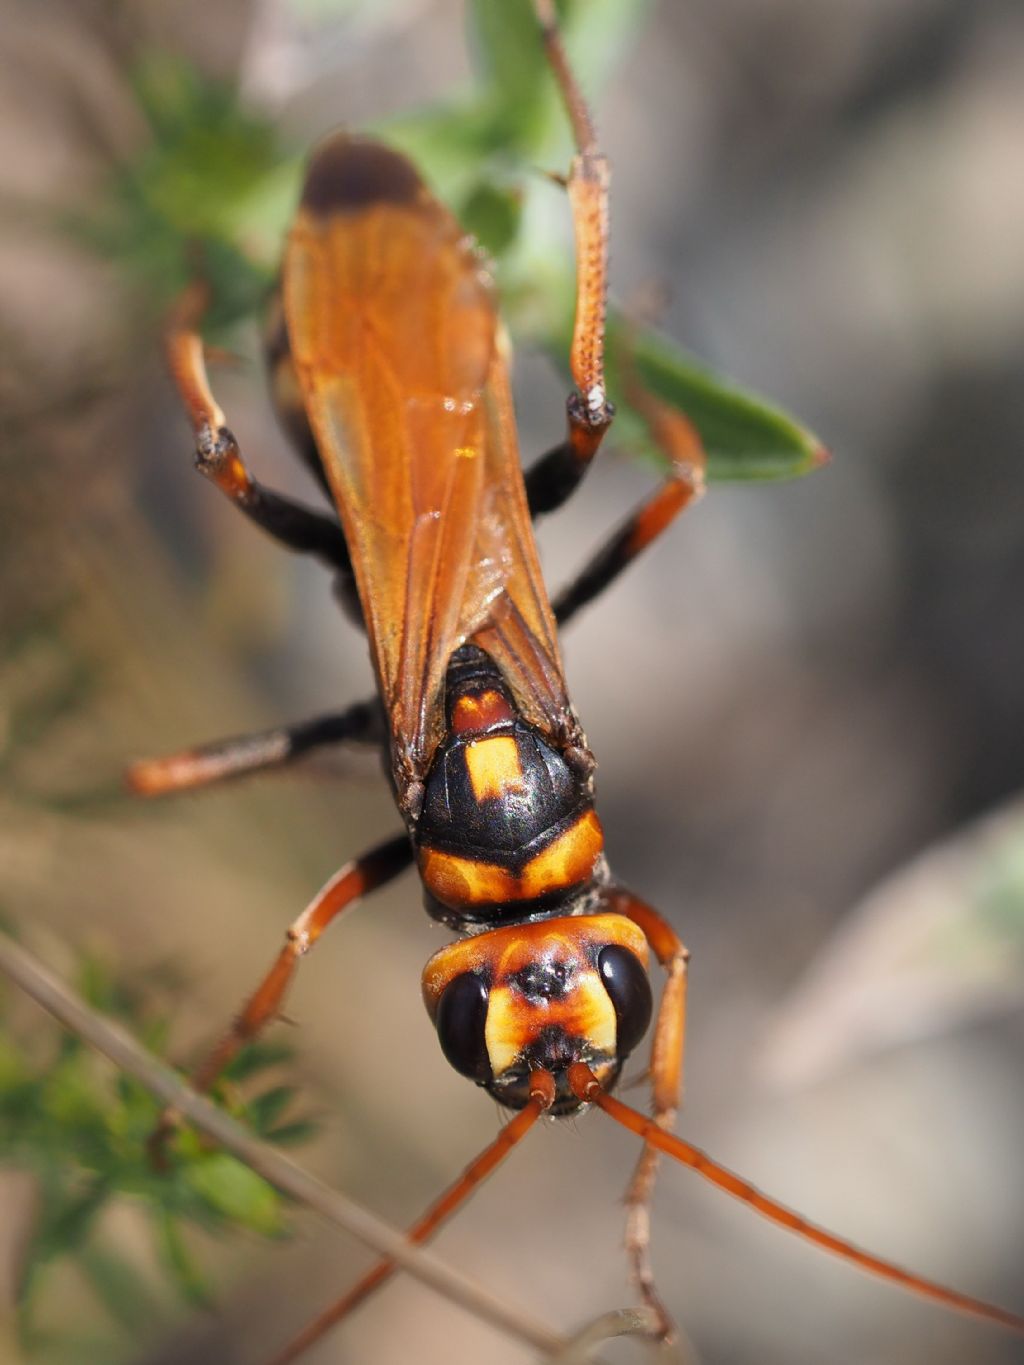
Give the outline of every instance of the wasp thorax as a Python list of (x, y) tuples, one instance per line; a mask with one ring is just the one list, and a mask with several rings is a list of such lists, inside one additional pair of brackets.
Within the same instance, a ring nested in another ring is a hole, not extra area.
[(427, 777), (422, 811), (416, 833), (420, 870), (434, 913), (458, 923), (500, 920), (524, 916), (524, 901), (548, 910), (589, 882), (602, 862), (603, 834), (591, 804), (588, 781), (520, 715), (494, 663), (480, 650), (468, 645), (455, 655), (447, 676), (447, 732)]
[(568, 1068), (579, 1061), (589, 1066), (605, 1089), (613, 1085), (623, 1061), (645, 1033), (651, 1014), (646, 942), (635, 924), (619, 914), (558, 918), (484, 933), (448, 946), (430, 960), (424, 973), (424, 995), (446, 1057), (457, 1070), (484, 1087), (507, 1107), (520, 1108), (528, 1101), (530, 1072), (549, 1071), (556, 1081), (555, 1113), (565, 1113), (579, 1106), (567, 1083)]

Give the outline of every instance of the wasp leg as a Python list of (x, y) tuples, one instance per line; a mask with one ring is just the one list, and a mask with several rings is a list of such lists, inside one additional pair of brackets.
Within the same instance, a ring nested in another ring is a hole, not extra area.
[(338, 713), (332, 713), (289, 726), (228, 738), (158, 758), (139, 760), (128, 768), (125, 779), (130, 789), (138, 795), (149, 797), (195, 789), (255, 772), (284, 766), (321, 747), (344, 742), (366, 745), (380, 745), (383, 739), (382, 714), (376, 698), (357, 703)]
[(575, 389), (567, 403), (568, 433), (566, 441), (539, 459), (526, 475), (530, 513), (535, 516), (554, 510), (567, 499), (585, 474), (615, 413), (607, 397), (604, 368), (609, 233), (608, 210), (610, 171), (606, 156), (600, 150), (593, 120), (567, 59), (551, 0), (534, 0), (547, 57), (567, 109), (576, 147), (566, 184), (572, 212), (576, 254), (576, 307), (570, 363)]
[(633, 389), (630, 402), (643, 413), (655, 443), (671, 460), (671, 473), (659, 488), (644, 501), (596, 553), (575, 579), (553, 599), (552, 606), (557, 622), (562, 625), (599, 594), (693, 502), (704, 494), (706, 455), (696, 428), (682, 413), (663, 404), (644, 391)]
[(264, 356), (267, 367), (271, 397), (280, 423), (300, 458), (314, 477), (333, 506), (333, 496), (308, 418), (289, 340), (280, 287), (275, 289), (269, 304), (264, 332)]
[[(626, 891), (618, 890), (610, 896), (610, 908), (637, 922), (667, 976), (654, 1030), (650, 1065), (654, 1123), (671, 1132), (682, 1097), (688, 951), (671, 927), (658, 912)], [(625, 1200), (627, 1212), (625, 1243), (633, 1275), (643, 1302), (654, 1313), (658, 1335), (667, 1339), (673, 1332), (673, 1324), (656, 1290), (650, 1256), (650, 1208), (659, 1155), (653, 1147), (645, 1145), (630, 1181)]]
[[(409, 838), (404, 833), (379, 845), (342, 867), (325, 885), (288, 930), (285, 943), (271, 967), (233, 1022), (229, 1030), (192, 1075), (191, 1084), (197, 1090), (206, 1092), (245, 1044), (251, 1041), (280, 1011), (285, 993), (299, 962), (335, 918), (358, 903), (362, 898), (394, 878), (411, 863), (413, 855)], [(180, 1121), (180, 1115), (170, 1108), (162, 1114), (148, 1144), (151, 1155), (158, 1166), (165, 1164), (165, 1143)]]
[(533, 519), (553, 512), (567, 502), (579, 485), (589, 465), (594, 451), (583, 458), (571, 440), (567, 440), (539, 457), (524, 473), (529, 512)]
[(165, 342), (169, 367), (195, 434), (197, 468), (255, 523), (289, 549), (317, 556), (338, 574), (346, 587), (352, 580), (351, 562), (342, 527), (335, 517), (318, 512), (262, 486), (251, 475), (244, 462), (237, 443), (210, 388), (198, 325), (205, 302), (205, 287), (197, 284), (185, 292), (173, 317)]

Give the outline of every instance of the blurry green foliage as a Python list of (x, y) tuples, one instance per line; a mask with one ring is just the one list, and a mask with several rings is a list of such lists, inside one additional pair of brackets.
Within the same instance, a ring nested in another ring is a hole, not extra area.
[[(50, 1024), (18, 1027), (8, 998), (0, 997), (0, 1167), (29, 1173), (34, 1181), (36, 1198), (18, 1269), (19, 1328), (25, 1344), (44, 1353), (58, 1346), (46, 1324), (54, 1315), (43, 1311), (51, 1269), (70, 1257), (110, 1316), (134, 1333), (151, 1324), (161, 1303), (161, 1283), (105, 1236), (102, 1217), (114, 1206), (132, 1207), (148, 1226), (155, 1257), (181, 1296), (196, 1306), (212, 1302), (212, 1286), (193, 1245), (195, 1228), (212, 1235), (239, 1228), (272, 1239), (286, 1234), (285, 1204), (273, 1188), (234, 1157), (206, 1145), (187, 1128), (175, 1138), (168, 1171), (156, 1171), (145, 1148), (159, 1114), (159, 1102), (136, 1081), (121, 1074), (75, 1037)], [(263, 1138), (284, 1145), (302, 1142), (314, 1129), (310, 1119), (294, 1115), (294, 1089), (277, 1084), (259, 1089), (267, 1073), (289, 1059), (291, 1050), (279, 1044), (256, 1044), (243, 1051), (217, 1088), (216, 1097)], [(74, 986), (89, 1005), (121, 1021), (156, 1054), (164, 1051), (168, 1021), (151, 1003), (175, 985), (168, 972), (151, 972), (122, 983), (96, 957), (82, 956)], [(239, 1094), (243, 1081), (256, 1094), (244, 1102)]]
[(272, 258), (263, 234), (251, 228), (265, 221), (277, 176), (288, 178), (289, 165), (272, 126), (260, 115), (247, 112), (230, 87), (208, 80), (176, 58), (151, 55), (132, 74), (132, 89), (148, 135), (135, 156), (113, 167), (105, 192), (94, 211), (69, 215), (67, 225), (78, 238), (119, 264), (147, 304), (162, 314), (197, 272), (214, 284), (209, 326), (215, 330), (254, 312), (260, 306), (273, 278)]
[[(236, 93), (169, 59), (152, 57), (134, 74), (134, 90), (148, 130), (147, 143), (111, 176), (104, 202), (94, 214), (74, 218), (74, 230), (138, 281), (148, 305), (164, 311), (189, 278), (199, 272), (211, 282), (213, 303), (206, 327), (211, 334), (257, 310), (272, 281), (280, 242), (298, 193), (302, 158), (285, 152), (270, 121), (241, 104)], [(469, 34), (479, 76), (472, 90), (383, 125), (377, 131), (406, 151), (494, 258), (512, 336), (545, 349), (565, 371), (575, 288), (568, 202), (542, 171), (565, 168), (572, 151), (566, 114), (546, 63), (530, 0), (472, 0)], [(641, 330), (636, 341), (639, 371), (663, 399), (687, 411), (706, 445), (709, 476), (714, 479), (776, 479), (797, 476), (814, 467), (821, 447), (817, 439), (782, 411), (719, 377), (664, 336)], [(596, 103), (602, 81), (644, 18), (651, 0), (577, 0), (561, 6), (566, 43), (587, 93)], [(659, 457), (617, 380), (613, 363), (608, 384), (619, 411), (618, 442)]]

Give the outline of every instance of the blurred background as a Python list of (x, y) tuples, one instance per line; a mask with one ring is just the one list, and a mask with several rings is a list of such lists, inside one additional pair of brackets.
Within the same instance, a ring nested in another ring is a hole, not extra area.
[[(1019, 1309), (1024, 1299), (1024, 810), (1024, 535), (1024, 12), (1016, 0), (695, 0), (642, 4), (594, 0), (586, 26), (613, 26), (616, 61), (591, 89), (614, 170), (613, 287), (622, 298), (655, 282), (667, 295), (664, 328), (711, 364), (796, 413), (834, 452), (831, 466), (798, 482), (721, 485), (566, 635), (567, 677), (599, 763), (599, 802), (615, 873), (668, 915), (693, 953), (685, 1135), (822, 1224), (922, 1272)], [(152, 132), (139, 106), (140, 68), (167, 57), (234, 87), (230, 117), (267, 127), (292, 158), (327, 129), (404, 118), (471, 82), (465, 8), (452, 0), (2, 2), (0, 316), (3, 491), (0, 497), (0, 911), (66, 976), (86, 949), (130, 973), (173, 962), (171, 1056), (194, 1058), (263, 970), (289, 921), (339, 863), (398, 827), (376, 759), (339, 756), (219, 791), (142, 807), (117, 794), (127, 760), (333, 708), (371, 687), (364, 641), (337, 613), (325, 575), (261, 538), (191, 471), (189, 435), (159, 361), (159, 311), (128, 236), (94, 231), (117, 168), (144, 163)], [(290, 999), (292, 1070), (321, 1125), (298, 1159), (398, 1225), (409, 1221), (497, 1130), (495, 1107), (445, 1065), (418, 998), (421, 964), (444, 940), (407, 875), (318, 946)], [(661, 1291), (683, 1328), (683, 1358), (711, 1365), (1024, 1360), (1020, 1342), (875, 1283), (784, 1236), (678, 1169), (662, 1171), (653, 1222)], [(296, 1211), (284, 1242), (243, 1234), (202, 1239), (197, 1253), (216, 1284), (216, 1310), (193, 1313), (168, 1290), (130, 1331), (99, 1304), (71, 1257), (55, 1265), (37, 1295), (33, 1341), (9, 1326), (0, 1357), (14, 1361), (257, 1362), (369, 1263), (363, 1250)], [(538, 1131), (438, 1242), (444, 1256), (565, 1330), (626, 1301), (620, 1205), (635, 1145), (597, 1114)], [(528, 1354), (413, 1283), (402, 1279), (308, 1357), (313, 1361), (518, 1362)], [(603, 454), (576, 500), (539, 532), (550, 581), (559, 583), (656, 477), (619, 446)], [(214, 383), (252, 468), (266, 483), (313, 500), (316, 492), (273, 423), (251, 324)], [(520, 346), (515, 380), (525, 453), (559, 439), (566, 385), (534, 346)], [(18, 1251), (33, 1232), (31, 1184), (0, 1174), (0, 1309), (10, 1314)], [(105, 1214), (104, 1237), (160, 1279), (146, 1230), (126, 1199)], [(276, 179), (266, 222), (284, 215), (293, 180)], [(641, 1345), (614, 1344), (605, 1360), (648, 1359)], [(36, 1016), (8, 998), (12, 1027)]]

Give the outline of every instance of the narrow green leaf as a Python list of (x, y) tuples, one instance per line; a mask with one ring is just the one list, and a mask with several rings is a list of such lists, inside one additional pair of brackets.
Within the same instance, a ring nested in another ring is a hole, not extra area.
[(99, 1182), (80, 1196), (67, 1198), (67, 1202), (62, 1202), (62, 1192), (57, 1189), (54, 1181), (49, 1180), (44, 1198), (44, 1210), (22, 1266), (22, 1280), (18, 1293), (27, 1297), (44, 1266), (61, 1255), (79, 1252), (99, 1213), (112, 1191), (104, 1184)]
[(281, 1085), (270, 1089), (245, 1103), (245, 1110), (250, 1122), (257, 1132), (264, 1134), (283, 1114), (296, 1095), (295, 1087)]
[[(470, 40), (478, 73), (481, 104), (490, 106), (493, 149), (504, 156), (515, 155), (529, 159), (548, 155), (553, 138), (568, 145), (569, 123), (546, 60), (532, 0), (474, 0), (470, 10)], [(594, 100), (633, 33), (639, 32), (649, 0), (564, 0), (557, 5), (564, 42), (586, 99)]]
[(609, 387), (620, 402), (620, 417), (614, 430), (618, 438), (658, 456), (637, 415), (622, 411), (630, 406), (621, 400), (623, 388), (615, 360), (616, 350), (627, 344), (632, 345), (635, 369), (652, 393), (682, 411), (696, 426), (708, 455), (708, 478), (713, 481), (776, 480), (794, 478), (812, 471), (828, 461), (828, 452), (816, 436), (783, 411), (711, 371), (662, 334), (652, 330), (641, 332), (633, 342), (626, 342), (623, 320), (613, 319)]
[[(617, 413), (610, 437), (621, 448), (664, 464), (666, 456), (653, 442), (641, 413), (630, 404), (628, 378), (689, 418), (701, 437), (707, 456), (707, 475), (710, 482), (786, 480), (808, 474), (828, 461), (829, 453), (817, 437), (783, 410), (715, 372), (662, 333), (652, 329), (638, 330), (614, 309), (609, 318), (605, 377)], [(537, 305), (535, 293), (520, 300), (520, 312), (528, 317), (537, 306), (540, 313), (532, 318), (533, 331), (567, 379), (572, 310), (572, 283), (568, 272), (550, 272), (546, 297)]]
[(183, 1173), (185, 1179), (201, 1197), (212, 1211), (231, 1221), (267, 1236), (279, 1234), (283, 1229), (279, 1197), (270, 1185), (235, 1158), (223, 1153), (212, 1153)]
[(197, 1308), (209, 1308), (213, 1300), (210, 1286), (185, 1242), (179, 1220), (166, 1210), (158, 1210), (154, 1219), (160, 1256), (183, 1298)]
[(315, 1135), (319, 1126), (313, 1119), (304, 1119), (295, 1121), (267, 1131), (264, 1135), (269, 1141), (279, 1146), (294, 1146), (306, 1141)]
[(156, 1310), (154, 1299), (147, 1282), (130, 1260), (108, 1250), (91, 1245), (82, 1248), (78, 1256), (78, 1263), (99, 1298), (113, 1318), (121, 1323), (134, 1334), (140, 1333), (153, 1322)]
[(290, 1060), (294, 1054), (294, 1050), (290, 1043), (284, 1041), (262, 1040), (245, 1046), (229, 1064), (222, 1073), (224, 1079), (237, 1083), (264, 1070)]
[(527, 0), (473, 0), (470, 10), (470, 37), (482, 95), (492, 105), (495, 117), (495, 137), (499, 135), (509, 151), (514, 144), (520, 147), (530, 141), (532, 121), (537, 117), (545, 65), (541, 37), (532, 4)]

